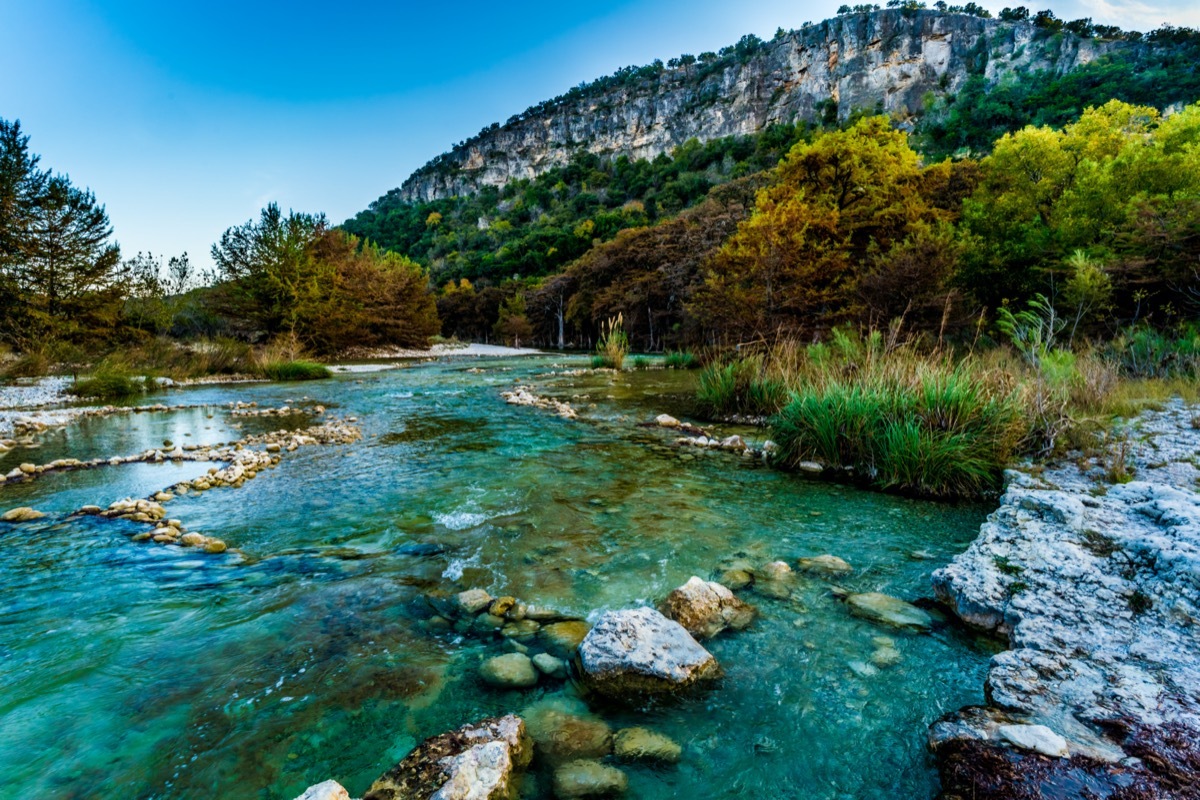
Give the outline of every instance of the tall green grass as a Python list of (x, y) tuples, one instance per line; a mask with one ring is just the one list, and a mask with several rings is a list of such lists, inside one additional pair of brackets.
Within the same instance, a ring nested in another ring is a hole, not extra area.
[(693, 352), (686, 350), (669, 351), (664, 357), (663, 364), (666, 368), (673, 369), (694, 369), (700, 366), (699, 360)]
[(785, 406), (772, 418), (773, 436), (778, 446), (777, 463), (793, 466), (803, 461), (817, 461), (835, 469), (846, 469), (857, 478), (882, 489), (932, 497), (976, 496), (998, 488), (1004, 466), (1011, 462), (1027, 431), (1014, 396), (996, 396), (994, 388), (960, 368), (922, 370), (905, 381), (882, 372), (849, 382), (810, 383), (796, 387)]
[(269, 361), (260, 363), (258, 367), (258, 373), (269, 380), (282, 382), (291, 381), (304, 381), (325, 379), (332, 377), (332, 372), (325, 366), (315, 362), (304, 360), (291, 360), (289, 361)]
[(776, 412), (786, 399), (786, 385), (779, 379), (769, 374), (762, 356), (750, 356), (725, 363), (715, 362), (702, 370), (698, 380), (697, 399), (703, 412), (714, 417), (735, 415), (768, 416)]
[(130, 399), (149, 391), (153, 384), (145, 379), (133, 376), (129, 371), (127, 363), (120, 359), (106, 359), (99, 364), (88, 377), (76, 380), (69, 391), (80, 398), (111, 402)]

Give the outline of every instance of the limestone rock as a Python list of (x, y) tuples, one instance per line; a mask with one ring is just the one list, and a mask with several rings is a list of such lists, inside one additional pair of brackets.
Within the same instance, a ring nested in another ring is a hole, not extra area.
[(550, 677), (561, 679), (567, 678), (567, 662), (547, 653), (540, 653), (533, 656), (531, 660), (536, 668), (544, 674)]
[(537, 758), (551, 765), (556, 765), (578, 759), (599, 759), (611, 754), (613, 745), (612, 730), (608, 724), (591, 713), (583, 702), (556, 698), (538, 702), (523, 711), (522, 716), (527, 722), (527, 728), (534, 743)]
[(615, 698), (625, 698), (631, 695), (666, 693), (719, 677), (720, 668), (714, 656), (696, 642), (682, 626), (653, 609), (643, 608), (605, 612), (580, 645), (577, 658), (584, 685), (592, 691)]
[(456, 595), (454, 599), (459, 610), (463, 613), (469, 615), (474, 615), (490, 605), (492, 598), (485, 590), (475, 588), (467, 590)]
[(692, 635), (701, 638), (709, 638), (727, 629), (741, 630), (749, 626), (755, 617), (755, 609), (739, 599), (726, 587), (714, 582), (706, 582), (694, 575), (683, 585), (672, 591), (660, 606), (660, 611), (668, 618), (680, 623)]
[(487, 800), (510, 800), (515, 796), (517, 776), (528, 766), (533, 754), (533, 746), (521, 718), (510, 715), (499, 718), (490, 718), (426, 740), (394, 767), (373, 783), (363, 800)]
[(1001, 725), (996, 731), (1002, 740), (1019, 748), (1052, 757), (1064, 758), (1068, 756), (1068, 746), (1065, 739), (1044, 725)]
[(554, 773), (553, 785), (555, 797), (561, 800), (575, 800), (582, 798), (610, 797), (625, 792), (628, 785), (627, 776), (619, 769), (590, 760), (576, 760), (560, 766)]
[(683, 750), (678, 743), (666, 736), (643, 727), (621, 729), (614, 737), (613, 750), (615, 757), (624, 760), (644, 760), (668, 763), (678, 763)]
[(529, 657), (521, 653), (509, 653), (487, 659), (480, 667), (480, 676), (489, 685), (499, 688), (527, 688), (537, 685), (538, 673)]
[(670, 428), (679, 428), (681, 424), (679, 420), (667, 414), (660, 414), (655, 418), (655, 422), (659, 427)]
[(295, 800), (351, 800), (348, 791), (337, 782), (333, 780), (328, 780), (318, 784), (311, 786), (301, 795)]
[(927, 612), (911, 604), (894, 597), (876, 592), (849, 595), (845, 600), (854, 614), (878, 623), (900, 628), (909, 628), (919, 630), (928, 630), (932, 624), (932, 618)]

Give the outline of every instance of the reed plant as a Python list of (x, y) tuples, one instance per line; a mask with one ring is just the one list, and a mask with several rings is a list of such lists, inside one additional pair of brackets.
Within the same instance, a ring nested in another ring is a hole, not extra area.
[(601, 334), (597, 344), (597, 354), (600, 358), (603, 366), (618, 370), (623, 368), (624, 361), (629, 351), (629, 339), (623, 327), (623, 315), (619, 313), (616, 317), (610, 318), (601, 324)]
[(689, 350), (678, 350), (669, 352), (664, 356), (663, 363), (664, 367), (671, 369), (695, 369), (700, 366), (700, 362), (694, 353)]

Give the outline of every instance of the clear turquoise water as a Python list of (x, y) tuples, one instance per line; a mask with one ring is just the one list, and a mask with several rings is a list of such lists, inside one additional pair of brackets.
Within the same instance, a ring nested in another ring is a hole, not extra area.
[[(40, 522), (0, 527), (0, 776), (12, 795), (45, 798), (292, 798), (312, 783), (335, 777), (357, 795), (421, 739), (484, 716), (514, 711), (569, 689), (551, 683), (523, 693), (488, 690), (476, 678), (480, 658), (503, 652), (499, 644), (429, 633), (422, 622), (422, 592), (476, 587), (581, 614), (656, 601), (694, 573), (708, 577), (721, 561), (741, 554), (758, 561), (834, 552), (858, 568), (842, 585), (914, 598), (929, 594), (928, 574), (970, 542), (986, 509), (940, 505), (821, 484), (744, 463), (733, 456), (674, 450), (666, 433), (635, 427), (659, 412), (687, 414), (692, 373), (654, 371), (621, 376), (543, 377), (553, 364), (583, 365), (583, 360), (533, 359), (435, 363), (316, 384), (215, 387), (176, 392), (170, 402), (213, 402), (213, 409), (92, 420), (46, 436), (40, 448), (0, 457), (0, 470), (24, 461), (132, 453), (163, 442), (221, 441), (281, 425), (279, 420), (231, 419), (219, 405), (236, 398), (274, 405), (310, 396), (340, 415), (357, 415), (366, 438), (353, 446), (303, 448), (243, 488), (172, 501), (168, 513), (242, 551), (215, 557), (128, 542), (126, 523), (64, 517), (80, 505), (144, 495), (202, 471), (207, 465), (139, 465), (49, 476), (29, 484), (0, 487), (0, 509), (30, 504), (52, 514)], [(719, 687), (681, 703), (650, 709), (595, 709), (616, 727), (642, 723), (671, 735), (685, 747), (681, 764), (672, 768), (628, 767), (631, 797), (921, 798), (936, 793), (936, 780), (924, 749), (925, 726), (943, 712), (980, 700), (989, 649), (948, 626), (927, 635), (893, 634), (849, 616), (821, 579), (803, 579), (788, 601), (746, 595), (763, 613), (754, 629), (708, 643), (728, 673)], [(577, 422), (502, 403), (500, 389), (529, 380), (575, 404), (585, 418)], [(868, 659), (876, 636), (893, 635), (904, 660), (872, 677), (859, 677), (849, 663)], [(412, 543), (437, 543), (446, 552), (424, 557), (401, 552)]]

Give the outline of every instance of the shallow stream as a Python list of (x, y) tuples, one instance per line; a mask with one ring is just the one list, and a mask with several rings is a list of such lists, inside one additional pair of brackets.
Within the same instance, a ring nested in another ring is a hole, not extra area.
[[(832, 552), (856, 567), (843, 586), (913, 599), (930, 595), (928, 575), (971, 541), (987, 509), (922, 502), (814, 482), (727, 454), (672, 447), (669, 432), (636, 426), (658, 413), (687, 414), (694, 373), (658, 370), (625, 374), (548, 375), (583, 366), (583, 359), (446, 360), (310, 384), (208, 387), (176, 392), (162, 402), (214, 404), (210, 409), (87, 419), (0, 458), (5, 473), (20, 462), (130, 454), (173, 443), (226, 441), (281, 426), (278, 418), (231, 418), (223, 404), (236, 399), (276, 406), (310, 397), (338, 416), (356, 416), (365, 436), (357, 445), (302, 448), (241, 489), (219, 489), (168, 503), (168, 514), (234, 548), (219, 556), (128, 540), (135, 523), (66, 516), (81, 506), (148, 494), (204, 472), (208, 464), (139, 464), (44, 476), (28, 484), (0, 486), (0, 510), (28, 504), (50, 514), (43, 521), (0, 526), (0, 779), (13, 796), (48, 798), (280, 798), (290, 800), (310, 784), (335, 777), (356, 796), (423, 738), (487, 716), (573, 698), (570, 687), (552, 680), (526, 691), (489, 690), (477, 679), (480, 658), (505, 652), (503, 644), (427, 629), (423, 593), (478, 587), (587, 617), (602, 609), (654, 603), (693, 574), (711, 578), (721, 563), (740, 556), (756, 563)], [(631, 798), (795, 797), (815, 800), (932, 797), (937, 785), (924, 745), (927, 723), (947, 711), (981, 700), (989, 646), (946, 624), (927, 634), (896, 633), (851, 616), (820, 578), (804, 578), (787, 599), (743, 595), (763, 612), (753, 629), (707, 642), (727, 672), (718, 686), (683, 702), (647, 709), (593, 709), (615, 727), (638, 723), (670, 735), (684, 747), (680, 764), (669, 767), (628, 766)], [(502, 402), (500, 390), (526, 382), (577, 406), (579, 421)], [(892, 637), (903, 658), (894, 666), (876, 670), (868, 661), (879, 636)], [(534, 775), (528, 796), (548, 798), (548, 783)]]

